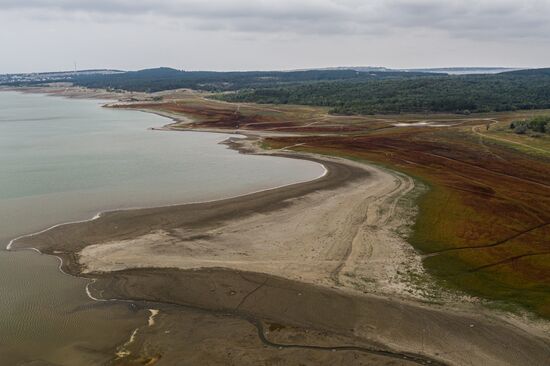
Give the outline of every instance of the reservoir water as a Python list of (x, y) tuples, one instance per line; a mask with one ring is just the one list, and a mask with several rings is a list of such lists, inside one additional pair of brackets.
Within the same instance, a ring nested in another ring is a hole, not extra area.
[[(217, 199), (315, 178), (324, 172), (319, 164), (301, 160), (243, 155), (218, 144), (230, 135), (183, 132), (152, 131), (148, 128), (167, 124), (167, 119), (147, 113), (103, 108), (98, 100), (74, 100), (42, 95), (0, 91), (0, 247), (4, 248), (11, 239), (21, 235), (38, 231), (59, 223), (90, 218), (100, 211)], [(113, 346), (123, 341), (136, 326), (146, 321), (146, 310), (135, 309), (127, 304), (96, 303), (88, 298), (84, 290), (87, 281), (62, 274), (58, 269), (58, 259), (29, 251), (8, 252), (0, 249), (0, 364), (5, 365), (96, 365), (116, 351)]]

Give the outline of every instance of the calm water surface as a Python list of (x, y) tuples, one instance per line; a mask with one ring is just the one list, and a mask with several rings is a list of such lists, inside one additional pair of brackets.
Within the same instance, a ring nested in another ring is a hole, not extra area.
[[(43, 229), (61, 222), (86, 219), (103, 210), (160, 205), (221, 198), (314, 178), (322, 174), (323, 168), (315, 163), (290, 159), (250, 156), (239, 154), (218, 143), (230, 135), (150, 131), (149, 127), (164, 125), (167, 120), (159, 116), (133, 111), (124, 111), (101, 108), (98, 100), (70, 100), (56, 97), (0, 91), (0, 247), (4, 248), (11, 238)], [(58, 365), (96, 364), (113, 352), (112, 346), (123, 339), (146, 318), (145, 310), (136, 310), (124, 304), (99, 304), (88, 299), (84, 291), (85, 281), (59, 273), (57, 259), (28, 251), (8, 252), (0, 250), (0, 364), (12, 365), (23, 364), (38, 359)]]

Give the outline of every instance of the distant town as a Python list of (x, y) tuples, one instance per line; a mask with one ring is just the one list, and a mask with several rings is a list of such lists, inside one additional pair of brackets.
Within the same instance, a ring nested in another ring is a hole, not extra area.
[(107, 75), (120, 73), (123, 71), (115, 70), (79, 70), (77, 71), (67, 71), (55, 72), (33, 73), (7, 74), (0, 74), (0, 84), (9, 84), (32, 83), (54, 82), (71, 81), (75, 76), (92, 75)]

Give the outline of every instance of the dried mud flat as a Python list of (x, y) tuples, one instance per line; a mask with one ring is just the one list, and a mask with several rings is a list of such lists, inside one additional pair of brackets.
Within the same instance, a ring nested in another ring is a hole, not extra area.
[[(101, 299), (126, 299), (146, 302), (161, 310), (153, 326), (143, 325), (124, 346), (123, 357), (113, 358), (113, 364), (181, 365), (186, 364), (333, 364), (405, 365), (409, 364), (498, 365), (546, 365), (549, 357), (549, 342), (499, 319), (455, 310), (451, 311), (402, 299), (409, 292), (405, 281), (395, 277), (397, 269), (404, 264), (414, 269), (421, 262), (396, 232), (396, 225), (407, 217), (399, 202), (415, 187), (411, 179), (376, 167), (328, 159), (322, 161), (328, 173), (317, 180), (235, 198), (203, 203), (105, 213), (95, 220), (60, 226), (40, 234), (23, 238), (15, 243), (15, 247), (34, 247), (45, 253), (63, 257), (65, 271), (96, 279), (89, 287), (90, 294)], [(373, 295), (371, 288), (379, 291), (382, 296)]]

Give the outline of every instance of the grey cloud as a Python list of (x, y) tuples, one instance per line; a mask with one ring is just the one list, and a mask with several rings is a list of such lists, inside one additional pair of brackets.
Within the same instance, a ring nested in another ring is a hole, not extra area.
[(85, 14), (91, 19), (102, 20), (112, 17), (136, 22), (141, 16), (150, 16), (178, 21), (190, 27), (201, 30), (226, 30), (249, 33), (271, 33), (284, 32), (300, 34), (354, 34), (375, 35), (406, 30), (428, 30), (445, 32), (454, 37), (505, 39), (527, 37), (550, 38), (550, 26), (547, 19), (550, 15), (550, 0), (526, 0), (522, 1), (496, 0), (385, 0), (360, 1), (356, 0), (258, 0), (254, 1), (234, 0), (140, 0), (0, 0), (0, 10), (5, 11), (9, 10), (27, 14), (38, 11), (59, 17), (68, 18)]

